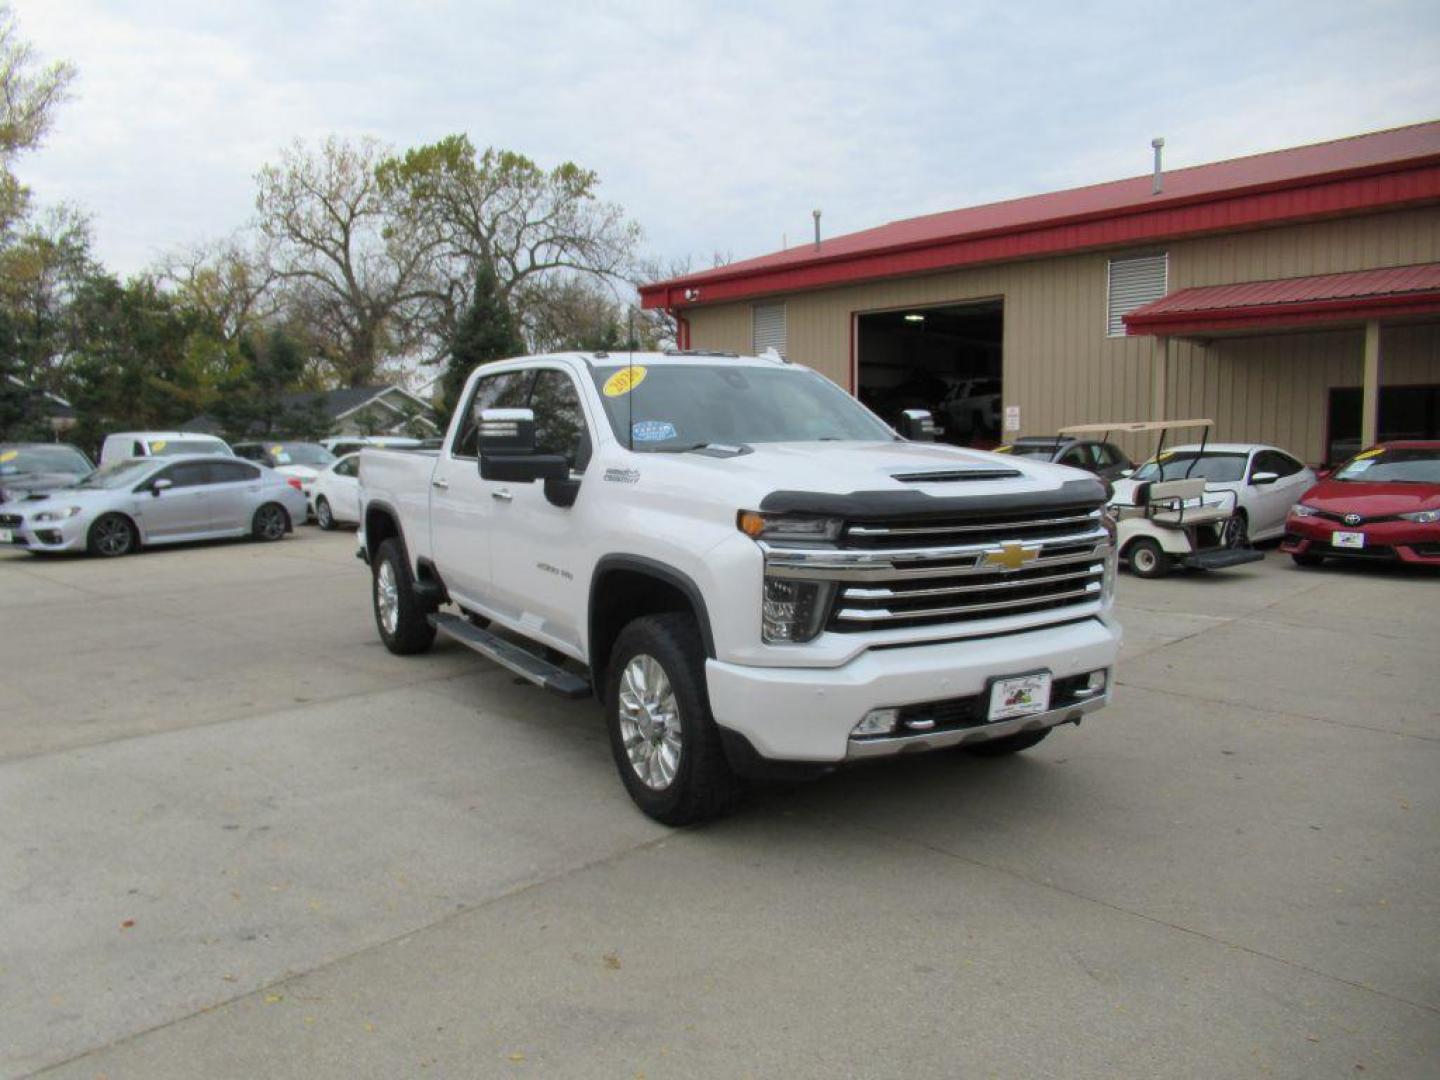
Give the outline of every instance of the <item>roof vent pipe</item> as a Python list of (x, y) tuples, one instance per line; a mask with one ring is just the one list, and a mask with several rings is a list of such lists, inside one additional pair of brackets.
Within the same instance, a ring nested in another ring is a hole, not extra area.
[(816, 209), (811, 212), (814, 220), (814, 249), (817, 253), (821, 247), (821, 233), (820, 228), (821, 210)]
[(1164, 145), (1164, 138), (1157, 137), (1151, 140), (1151, 144), (1154, 154), (1154, 160), (1152, 186), (1152, 195), (1159, 195), (1162, 191), (1162, 152)]

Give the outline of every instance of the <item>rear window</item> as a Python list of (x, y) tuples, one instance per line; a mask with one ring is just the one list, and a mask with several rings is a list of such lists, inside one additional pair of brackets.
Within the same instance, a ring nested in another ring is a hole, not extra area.
[(173, 456), (195, 454), (226, 454), (230, 452), (220, 440), (200, 439), (159, 439), (150, 441), (149, 446), (150, 454), (154, 456)]
[(1440, 484), (1440, 451), (1422, 448), (1387, 448), (1367, 451), (1354, 457), (1333, 474), (1333, 479), (1352, 482), (1388, 482)]

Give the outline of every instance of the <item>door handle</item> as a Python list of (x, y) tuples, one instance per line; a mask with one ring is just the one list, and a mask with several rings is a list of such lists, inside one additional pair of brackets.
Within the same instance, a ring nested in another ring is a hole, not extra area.
[(444, 490), (448, 490), (449, 486), (448, 481), (442, 478), (432, 479), (432, 486), (437, 489)]
[(502, 488), (502, 489), (493, 490), (491, 493), (492, 498), (500, 501), (507, 502), (512, 501), (513, 497), (510, 491)]

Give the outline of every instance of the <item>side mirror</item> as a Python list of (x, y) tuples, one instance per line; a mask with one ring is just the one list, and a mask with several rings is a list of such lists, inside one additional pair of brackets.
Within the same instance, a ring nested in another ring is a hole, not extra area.
[(936, 429), (931, 412), (923, 409), (905, 409), (900, 415), (896, 428), (901, 437), (910, 441), (935, 441)]
[(1267, 471), (1254, 473), (1251, 478), (1251, 484), (1258, 486), (1267, 486), (1276, 482), (1280, 478), (1277, 473)]
[(538, 480), (566, 480), (569, 475), (569, 463), (563, 455), (536, 454), (535, 449), (535, 425), (533, 409), (483, 409), (476, 415), (479, 468), (483, 480), (529, 483)]
[(158, 478), (151, 485), (151, 492), (154, 497), (158, 497), (163, 491), (170, 489), (173, 485), (173, 480), (166, 478)]

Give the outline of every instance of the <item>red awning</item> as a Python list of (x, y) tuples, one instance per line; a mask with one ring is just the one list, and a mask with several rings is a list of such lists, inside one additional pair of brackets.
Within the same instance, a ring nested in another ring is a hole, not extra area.
[(1183, 336), (1253, 332), (1363, 322), (1369, 320), (1440, 314), (1440, 263), (1183, 289), (1137, 309), (1122, 317), (1130, 335)]

